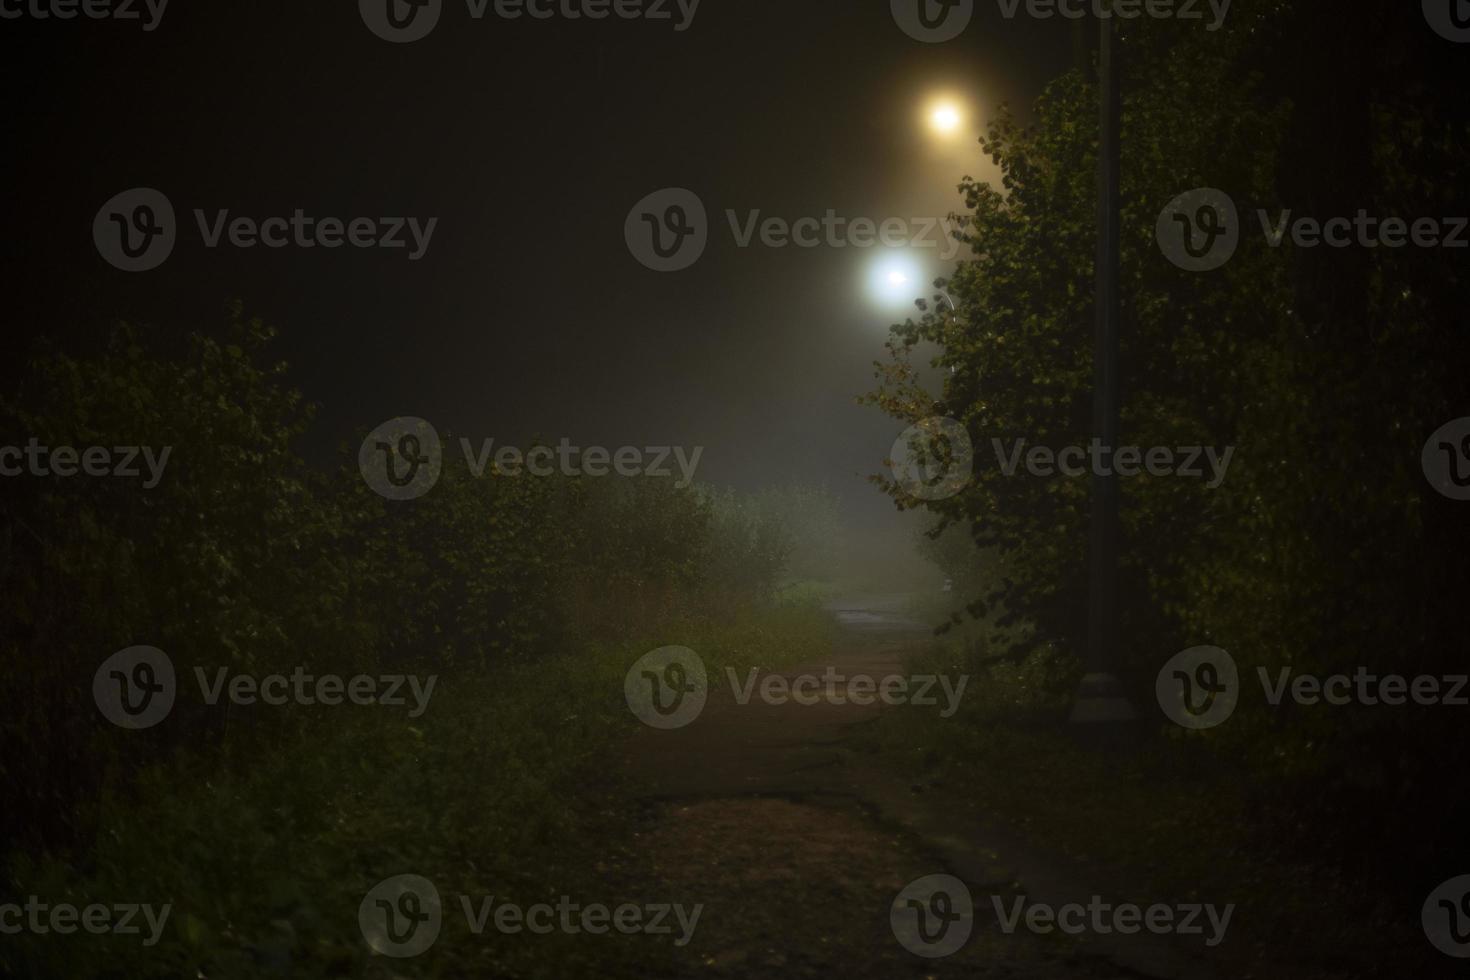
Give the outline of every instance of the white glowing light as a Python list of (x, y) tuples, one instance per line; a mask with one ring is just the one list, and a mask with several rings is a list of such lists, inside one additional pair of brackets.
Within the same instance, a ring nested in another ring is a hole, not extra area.
[(870, 297), (878, 305), (887, 309), (894, 309), (912, 305), (922, 291), (920, 286), (923, 276), (919, 264), (906, 253), (896, 250), (891, 250), (874, 258), (869, 271), (868, 286)]
[(958, 109), (950, 104), (943, 104), (934, 108), (930, 116), (930, 120), (932, 127), (941, 133), (951, 133), (959, 127), (961, 120), (961, 115)]

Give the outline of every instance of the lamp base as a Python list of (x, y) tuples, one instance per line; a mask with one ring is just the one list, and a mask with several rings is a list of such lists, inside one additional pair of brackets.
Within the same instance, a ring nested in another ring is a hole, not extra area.
[(1082, 678), (1069, 720), (1070, 724), (1089, 726), (1098, 725), (1131, 727), (1138, 719), (1137, 713), (1126, 696), (1121, 683), (1115, 675), (1103, 673), (1089, 673)]

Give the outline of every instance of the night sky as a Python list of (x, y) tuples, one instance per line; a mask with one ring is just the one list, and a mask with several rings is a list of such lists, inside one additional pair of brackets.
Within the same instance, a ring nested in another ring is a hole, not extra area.
[[(941, 217), (964, 206), (954, 188), (962, 174), (996, 177), (969, 133), (942, 148), (925, 131), (919, 114), (930, 95), (945, 90), (964, 100), (971, 134), (1006, 100), (1020, 113), (1072, 57), (1069, 21), (1003, 20), (996, 6), (981, 4), (961, 41), (926, 45), (902, 33), (885, 3), (704, 0), (687, 31), (671, 20), (472, 20), (462, 0), (449, 0), (436, 30), (418, 43), (389, 44), (369, 32), (355, 4), (174, 2), (151, 33), (140, 22), (0, 20), (8, 111), (6, 285), (13, 353), (39, 333), (92, 332), (117, 318), (195, 328), (216, 325), (229, 298), (281, 328), (280, 352), (294, 367), (294, 381), (322, 410), (308, 452), (318, 454), (395, 414), (421, 415), (454, 434), (524, 443), (534, 436), (586, 445), (705, 445), (700, 478), (745, 488), (793, 480), (828, 483), (853, 513), (876, 518), (893, 506), (860, 480), (880, 467), (898, 427), (875, 410), (856, 406), (897, 309), (880, 310), (864, 293), (876, 249), (736, 248), (724, 210), (787, 217)], [(310, 217), (438, 217), (426, 255), (410, 262), (405, 249), (203, 248), (192, 209), (264, 218), (303, 209)], [(163, 190), (179, 213), (180, 243), (160, 269), (130, 275), (104, 263), (90, 237), (94, 214), (114, 194), (139, 185)], [(711, 245), (693, 268), (663, 275), (640, 266), (623, 243), (624, 218), (640, 197), (668, 186), (697, 192), (711, 215)], [(945, 272), (927, 251), (926, 278)]]

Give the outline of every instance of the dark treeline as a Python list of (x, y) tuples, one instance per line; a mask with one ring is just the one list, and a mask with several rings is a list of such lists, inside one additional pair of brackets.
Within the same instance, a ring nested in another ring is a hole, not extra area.
[[(1262, 698), (1257, 671), (1330, 674), (1458, 675), (1466, 672), (1464, 603), (1470, 591), (1470, 510), (1432, 488), (1420, 462), (1429, 435), (1470, 411), (1470, 335), (1465, 326), (1466, 234), (1440, 247), (1302, 246), (1269, 239), (1284, 218), (1434, 219), (1446, 234), (1470, 211), (1465, 166), (1470, 154), (1461, 49), (1427, 29), (1419, 5), (1241, 2), (1217, 34), (1169, 21), (1134, 20), (1123, 28), (1122, 445), (1235, 447), (1226, 479), (1212, 490), (1204, 479), (1144, 476), (1123, 480), (1120, 588), (1124, 677), (1151, 730), (1194, 763), (1239, 779), (1270, 840), (1423, 893), (1465, 862), (1459, 829), (1470, 815), (1463, 772), (1470, 756), (1466, 707), (1405, 705), (1311, 708)], [(1059, 701), (1076, 688), (1086, 628), (1088, 480), (1008, 478), (993, 461), (992, 441), (1061, 447), (1090, 441), (1098, 90), (1091, 72), (1074, 72), (1050, 86), (1028, 128), (1007, 116), (992, 124), (984, 146), (1004, 172), (1004, 187), (964, 183), (969, 258), (945, 285), (960, 310), (956, 319), (943, 302), (897, 329), (873, 401), (911, 423), (937, 413), (912, 358), (922, 341), (939, 345), (944, 382), (940, 412), (962, 421), (975, 447), (976, 477), (962, 493), (927, 505), (943, 525), (964, 527), (991, 560), (969, 608), (1021, 626), (1009, 656), (1044, 660)], [(1243, 699), (1229, 725), (1187, 734), (1153, 712), (1155, 676), (1172, 654), (1202, 643), (1225, 648), (1239, 665)], [(1156, 220), (1171, 199), (1196, 187), (1223, 190), (1240, 214), (1235, 256), (1213, 272), (1186, 271), (1167, 260), (1155, 238)]]
[[(98, 799), (126, 788), (140, 767), (166, 763), (182, 746), (203, 751), (240, 736), (260, 716), (211, 709), (188, 693), (187, 664), (209, 664), (258, 675), (308, 669), (347, 676), (415, 670), (476, 674), (601, 641), (626, 642), (694, 607), (715, 615), (769, 597), (796, 544), (787, 507), (823, 514), (830, 503), (820, 492), (795, 490), (749, 497), (695, 487), (676, 490), (672, 480), (473, 475), (447, 433), (443, 473), (432, 492), (410, 502), (388, 501), (366, 486), (353, 448), (334, 471), (311, 467), (296, 451), (313, 413), (268, 354), (272, 330), (235, 309), (222, 328), (175, 338), (124, 325), (98, 348), (70, 353), (44, 343), (27, 359), (17, 389), (4, 399), (0, 443), (21, 447), (140, 447), (169, 452), (165, 476), (150, 488), (140, 455), (138, 478), (90, 479), (35, 478), (0, 481), (0, 669), (16, 691), (0, 721), (6, 752), (0, 762), (0, 836), (10, 847), (35, 853), (96, 844)], [(153, 646), (180, 658), (180, 700), (167, 724), (120, 738), (92, 703), (93, 674), (110, 653), (134, 644)]]

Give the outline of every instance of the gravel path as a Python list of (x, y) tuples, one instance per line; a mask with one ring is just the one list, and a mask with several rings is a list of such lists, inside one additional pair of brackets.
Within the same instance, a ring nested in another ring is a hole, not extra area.
[[(889, 706), (840, 703), (824, 696), (818, 704), (769, 704), (757, 694), (741, 705), (724, 674), (709, 677), (709, 701), (694, 722), (674, 730), (645, 729), (629, 743), (625, 764), (647, 805), (646, 829), (631, 846), (647, 889), (706, 906), (693, 940), (678, 953), (681, 976), (890, 978), (903, 977), (1032, 978), (1036, 980), (1136, 976), (1082, 952), (1065, 938), (1001, 931), (990, 903), (993, 895), (1009, 900), (1020, 893), (1013, 874), (999, 866), (993, 854), (968, 845), (948, 855), (886, 799), (911, 795), (901, 780), (870, 765), (848, 744), (854, 727), (870, 722)], [(880, 597), (831, 607), (843, 629), (831, 659), (776, 672), (789, 683), (814, 675), (824, 690), (846, 691), (847, 677), (902, 675), (904, 653), (928, 635), (921, 625), (903, 619), (901, 597)], [(943, 898), (910, 906), (899, 894), (914, 881), (939, 873), (959, 876), (973, 902), (973, 917), (951, 923), (934, 944), (912, 937), (917, 907), (943, 912)], [(969, 939), (945, 956), (920, 956), (909, 947), (933, 953), (969, 926)]]

